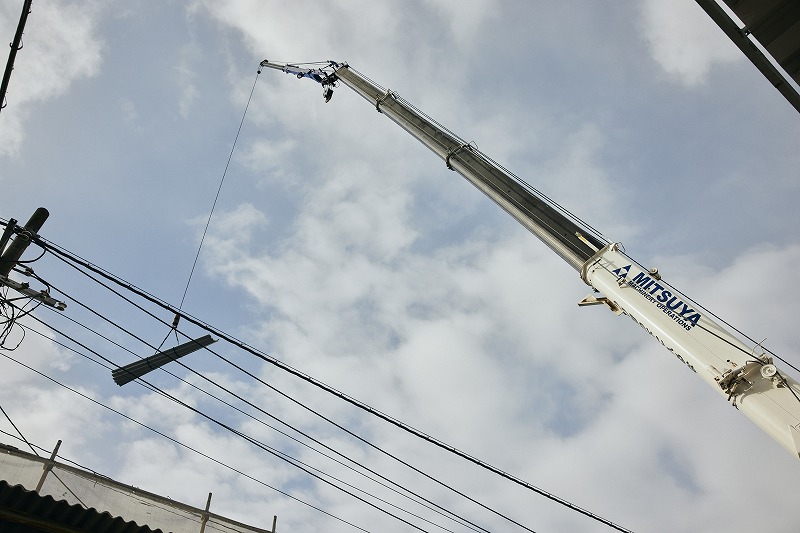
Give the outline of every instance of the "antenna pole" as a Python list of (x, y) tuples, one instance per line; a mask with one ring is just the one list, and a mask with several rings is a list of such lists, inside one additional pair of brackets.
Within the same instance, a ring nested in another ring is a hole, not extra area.
[(26, 0), (24, 4), (14, 39), (11, 45), (9, 56), (0, 88), (0, 110), (6, 106), (5, 98), (11, 75), (17, 51), (22, 48), (21, 42), (24, 29), (31, 7), (32, 0)]

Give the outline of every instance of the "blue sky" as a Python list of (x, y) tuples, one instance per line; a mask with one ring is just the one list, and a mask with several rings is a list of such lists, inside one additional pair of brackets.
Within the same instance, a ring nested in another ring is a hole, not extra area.
[[(318, 86), (271, 70), (255, 77), (259, 61), (341, 60), (395, 91), (603, 232), (643, 264), (657, 266), (668, 280), (795, 365), (800, 334), (793, 322), (799, 289), (788, 281), (800, 256), (797, 214), (800, 117), (692, 1), (584, 2), (413, 1), (265, 2), (199, 0), (191, 2), (35, 2), (0, 121), (0, 216), (24, 221), (40, 204), (52, 212), (41, 235), (174, 305), (178, 306), (253, 83), (253, 94), (183, 309), (337, 389), (531, 483), (636, 531), (726, 531), (747, 529), (794, 532), (798, 520), (792, 479), (798, 463), (631, 322), (597, 308), (577, 309), (588, 288), (568, 266), (417, 142), (344, 87), (325, 105)], [(122, 481), (201, 507), (211, 491), (216, 512), (265, 527), (274, 513), (287, 531), (347, 530), (341, 523), (181, 450), (4, 359), (0, 361), (0, 402), (30, 440), (48, 448), (62, 438), (61, 454)], [(407, 528), (132, 384), (118, 389), (105, 369), (30, 333), (19, 349), (9, 354), (96, 398), (370, 531), (403, 531)], [(218, 351), (340, 423), (536, 531), (605, 530), (603, 526), (430, 447), (222, 342)], [(213, 357), (199, 352), (186, 362), (267, 411), (493, 531), (514, 526), (381, 457)], [(47, 255), (33, 267), (39, 275), (157, 346), (170, 329), (123, 304)], [(363, 481), (262, 425), (214, 403), (170, 375), (158, 374), (154, 383), (282, 450), (361, 485)], [(133, 355), (42, 309), (36, 315), (75, 334), (118, 365), (132, 361)], [(144, 357), (153, 351), (73, 303), (65, 312)], [(18, 2), (1, 2), (0, 29), (10, 42), (19, 14)], [(780, 512), (733, 513), (745, 505)], [(177, 367), (174, 372), (201, 386), (203, 382)]]

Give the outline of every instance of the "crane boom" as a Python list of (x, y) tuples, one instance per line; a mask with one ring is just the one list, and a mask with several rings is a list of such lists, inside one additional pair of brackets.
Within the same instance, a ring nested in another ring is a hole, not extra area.
[(330, 100), (334, 87), (340, 82), (360, 95), (444, 160), (446, 167), (459, 173), (528, 229), (577, 271), (583, 280), (594, 291), (578, 305), (604, 304), (618, 315), (627, 315), (655, 338), (682, 362), (792, 454), (800, 459), (800, 383), (777, 368), (769, 353), (756, 346), (749, 346), (710, 317), (710, 313), (662, 279), (657, 270), (648, 270), (625, 254), (618, 243), (610, 242), (541, 193), (528, 185), (390, 90), (381, 87), (344, 63), (330, 61), (321, 67), (307, 68), (265, 60), (259, 65), (314, 80), (322, 85), (326, 102)]

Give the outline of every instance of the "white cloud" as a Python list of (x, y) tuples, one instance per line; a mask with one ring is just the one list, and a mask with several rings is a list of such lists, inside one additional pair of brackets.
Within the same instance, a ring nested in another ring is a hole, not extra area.
[[(627, 527), (648, 524), (648, 515), (673, 516), (665, 509), (680, 505), (684, 514), (670, 518), (669, 529), (688, 532), (698, 524), (720, 524), (716, 509), (726, 505), (729, 497), (719, 477), (732, 453), (766, 454), (769, 464), (753, 484), (769, 487), (768, 472), (788, 466), (792, 459), (630, 321), (600, 310), (574, 308), (583, 284), (540, 245), (511, 240), (470, 240), (423, 258), (404, 243), (387, 263), (379, 251), (385, 242), (347, 239), (348, 218), (325, 218), (324, 210), (309, 209), (305, 216), (316, 221), (318, 236), (312, 240), (298, 232), (267, 254), (251, 249), (240, 240), (228, 245), (230, 235), (214, 234), (214, 247), (227, 251), (209, 264), (214, 272), (223, 273), (231, 284), (245, 287), (261, 306), (272, 310), (263, 325), (268, 345), (298, 366), (359, 398), (491, 461), (506, 460), (548, 489), (616, 517)], [(717, 275), (701, 265), (681, 263), (684, 272), (693, 272), (692, 288), (706, 292), (732, 294), (751, 266), (770, 273), (765, 293), (770, 294), (794, 249), (745, 253), (730, 270)], [(565, 482), (564, 472), (580, 472), (581, 490)], [(562, 524), (557, 512), (536, 523)], [(613, 487), (598, 495), (597, 489), (613, 477)], [(770, 524), (779, 532), (786, 522), (775, 517)], [(786, 497), (765, 489), (763, 500)], [(732, 484), (737, 473), (729, 469), (723, 476)], [(508, 449), (498, 457), (499, 438)], [(403, 217), (394, 217), (393, 224), (409, 224)], [(640, 511), (631, 514), (631, 497)], [(301, 220), (297, 232), (310, 222)]]
[(131, 124), (135, 124), (139, 117), (139, 114), (134, 103), (128, 99), (124, 99), (120, 101), (119, 105), (126, 122)]
[(191, 42), (183, 47), (181, 51), (181, 62), (178, 66), (174, 67), (177, 82), (181, 89), (178, 104), (179, 111), (182, 117), (186, 118), (199, 97), (200, 92), (195, 83), (196, 71), (202, 54), (196, 42)]
[[(202, 255), (208, 277), (195, 277), (194, 293), (207, 299), (198, 314), (327, 383), (503, 469), (634, 530), (793, 530), (797, 523), (790, 475), (797, 463), (632, 322), (600, 308), (577, 309), (576, 304), (589, 290), (571, 269), (367, 103), (342, 88), (326, 107), (316, 86), (276, 72), (264, 73), (256, 90), (239, 151)], [(655, 243), (663, 224), (682, 225), (685, 213), (680, 194), (707, 195), (725, 206), (710, 206), (694, 219), (704, 223), (729, 204), (699, 179), (687, 193), (668, 180), (659, 183), (659, 196), (637, 180), (617, 180), (612, 165), (632, 156), (611, 139), (661, 139), (656, 118), (675, 111), (637, 97), (664, 75), (627, 68), (642, 41), (631, 34), (630, 9), (577, 8), (553, 1), (531, 41), (529, 21), (541, 12), (524, 4), (481, 3), (473, 13), (456, 2), (195, 2), (188, 24), (152, 46), (177, 65), (153, 70), (145, 92), (133, 82), (129, 95), (146, 94), (149, 111), (176, 108), (175, 83), (188, 87), (185, 111), (197, 110), (194, 88), (229, 72), (232, 98), (211, 98), (213, 116), (238, 121), (253, 75), (258, 59), (347, 59), (443, 120), (499, 161), (516, 160), (512, 168), (609, 234), (625, 237), (610, 224), (629, 225), (620, 206), (630, 194), (648, 206), (674, 194), (676, 218), (643, 227)], [(65, 177), (41, 193), (80, 195), (82, 202), (62, 203), (68, 237), (87, 247), (102, 231), (115, 237), (94, 261), (131, 268), (144, 283), (179, 292), (180, 264), (188, 259), (183, 232), (147, 216), (156, 197), (186, 220), (209, 205), (196, 179), (219, 163), (209, 147), (229, 141), (219, 124), (192, 121), (201, 113), (188, 112), (181, 121), (198, 127), (187, 137), (158, 111), (150, 113), (156, 163), (137, 137), (118, 137), (110, 120), (103, 157), (86, 157), (66, 139), (51, 140), (76, 158), (60, 165)], [(337, 522), (107, 413), (2, 366), (0, 398), (37, 441), (65, 440), (65, 453), (122, 480), (202, 507), (207, 492), (215, 492), (213, 509), (265, 527), (277, 513), (279, 530), (316, 531)], [(407, 530), (349, 497), (312, 482), (309, 477), (159, 397), (96, 378), (82, 366), (52, 368), (53, 345), (25, 341), (37, 365), (161, 429), (253, 475), (372, 530)], [(401, 432), (220, 342), (214, 348), (246, 365), (266, 381), (435, 476), (540, 531), (591, 530), (586, 519)], [(666, 277), (756, 336), (773, 338), (789, 358), (798, 342), (791, 304), (799, 298), (785, 274), (800, 258), (788, 229), (774, 247), (742, 252), (731, 266), (717, 273), (695, 255), (680, 257), (667, 245), (657, 263)], [(507, 524), (392, 462), (265, 387), (197, 356), (191, 362), (269, 413), (494, 530), (507, 529)], [(351, 472), (176, 382), (166, 388), (266, 442), (361, 486), (365, 482)], [(593, 110), (540, 99), (549, 78), (588, 91), (632, 95), (622, 111), (591, 98)], [(690, 47), (689, 60), (672, 57), (673, 45), (659, 50), (682, 83), (699, 83), (714, 56)], [(127, 177), (132, 186), (81, 188), (70, 167), (103, 159), (92, 171)], [(665, 156), (642, 143), (634, 167), (657, 168)], [(782, 512), (741, 514), (728, 512), (740, 503), (744, 478), (750, 506)], [(99, 206), (122, 213), (134, 205), (123, 229), (97, 214)], [(129, 51), (150, 24), (110, 42)], [(132, 325), (148, 339), (165, 332), (137, 316)], [(204, 69), (190, 70), (199, 50), (226, 49), (226, 53), (203, 57)], [(598, 78), (605, 68), (583, 68), (581, 61), (617, 66), (616, 77)], [(670, 18), (663, 6), (646, 5), (652, 23)], [(720, 145), (740, 146), (734, 131), (720, 131)], [(186, 14), (159, 8), (171, 27)], [(686, 167), (705, 169), (696, 153), (686, 153)], [(475, 64), (474, 50), (502, 60)], [(496, 12), (515, 39), (491, 24)], [(749, 129), (766, 135), (774, 126), (755, 122)], [(680, 104), (692, 104), (690, 91), (679, 91)], [(633, 121), (628, 113), (646, 110), (655, 113)], [(178, 170), (163, 170), (165, 152)], [(574, 43), (608, 44), (602, 51)], [(652, 34), (664, 44), (676, 35)], [(129, 28), (120, 17), (113, 28)], [(623, 49), (626, 59), (606, 51)]]
[[(24, 318), (12, 327), (8, 336), (3, 345), (6, 351), (19, 345), (18, 349), (6, 352), (34, 369), (45, 372), (54, 370), (63, 371), (68, 370), (73, 359), (68, 352), (59, 348), (53, 341), (55, 335), (44, 326), (32, 320)], [(0, 363), (3, 367), (2, 373), (4, 382), (10, 384), (18, 384), (32, 379), (30, 371), (10, 361), (3, 359)], [(17, 294), (11, 290), (10, 294)], [(27, 329), (33, 327), (33, 331)]]
[(688, 87), (694, 86), (704, 83), (709, 72), (714, 64), (722, 64), (742, 60), (743, 56), (738, 49), (694, 1), (674, 2), (666, 2), (659, 0), (645, 0), (641, 5), (644, 37), (649, 41), (652, 57), (671, 78)]
[(430, 6), (439, 14), (442, 25), (448, 28), (453, 36), (454, 40), (458, 46), (469, 47), (474, 40), (475, 33), (480, 30), (482, 25), (488, 17), (492, 16), (495, 11), (492, 0), (477, 0), (470, 3), (468, 8), (458, 0), (426, 0), (426, 3)]

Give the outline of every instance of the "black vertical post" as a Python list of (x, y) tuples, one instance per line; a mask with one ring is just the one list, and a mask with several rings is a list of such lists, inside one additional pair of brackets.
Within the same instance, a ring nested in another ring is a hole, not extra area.
[(35, 212), (20, 233), (19, 232), (0, 258), (0, 275), (7, 277), (31, 241), (31, 236), (36, 234), (42, 226), (50, 214), (47, 209), (40, 207)]
[(21, 43), (25, 25), (30, 11), (32, 0), (25, 0), (22, 12), (13, 42), (11, 44), (11, 48), (0, 88), (0, 110), (5, 106), (5, 97), (14, 63), (17, 52), (21, 47)]

